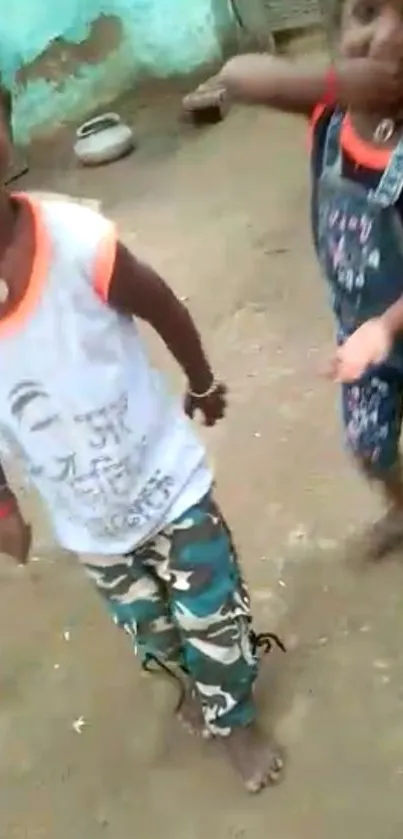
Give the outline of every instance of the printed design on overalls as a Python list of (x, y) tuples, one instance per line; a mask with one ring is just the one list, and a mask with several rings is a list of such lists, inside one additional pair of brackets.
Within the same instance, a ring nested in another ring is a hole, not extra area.
[(401, 220), (395, 208), (403, 189), (403, 139), (399, 142), (375, 189), (370, 189), (345, 174), (341, 137), (344, 113), (337, 110), (331, 117), (326, 129), (321, 166), (314, 193), (314, 221), (316, 225), (317, 250), (322, 269), (329, 282), (338, 329), (338, 339), (342, 341), (365, 320), (378, 314), (385, 296), (385, 309), (393, 299), (395, 289), (397, 298), (402, 294), (403, 284)]
[[(25, 458), (31, 478), (43, 480), (51, 486), (55, 503), (62, 505), (69, 519), (78, 524), (85, 524), (94, 537), (123, 535), (129, 527), (140, 528), (154, 519), (159, 510), (165, 508), (174, 484), (173, 477), (158, 469), (149, 478), (134, 501), (129, 501), (142, 469), (148, 446), (148, 437), (136, 438), (130, 430), (127, 393), (121, 394), (119, 398), (89, 412), (75, 415), (66, 421), (59, 413), (45, 387), (40, 382), (24, 380), (13, 387), (9, 394), (10, 411), (20, 429), (19, 442), (25, 453)], [(46, 462), (35, 460), (47, 451)], [(73, 495), (74, 504), (68, 504)]]
[(335, 286), (352, 297), (356, 309), (360, 306), (362, 292), (370, 275), (380, 270), (381, 254), (377, 242), (375, 219), (366, 212), (349, 211), (348, 206), (334, 207), (330, 205), (321, 210), (321, 242), (324, 247)]
[(390, 423), (384, 420), (382, 408), (389, 397), (390, 389), (388, 383), (374, 376), (364, 382), (350, 386), (346, 393), (346, 403), (347, 415), (346, 430), (347, 442), (353, 452), (362, 456), (374, 464), (379, 460), (384, 444), (390, 434)]

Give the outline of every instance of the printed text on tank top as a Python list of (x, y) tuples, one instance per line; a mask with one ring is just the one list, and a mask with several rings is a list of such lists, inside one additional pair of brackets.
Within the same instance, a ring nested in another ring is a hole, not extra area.
[(36, 247), (29, 284), (17, 307), (0, 322), (0, 334), (5, 350), (0, 356), (0, 456), (17, 458), (47, 505), (58, 539), (64, 547), (82, 554), (106, 555), (125, 553), (163, 529), (202, 498), (211, 488), (212, 475), (205, 461), (205, 453), (176, 399), (169, 396), (159, 375), (152, 369), (135, 322), (106, 304), (116, 248), (115, 227), (106, 219), (83, 207), (62, 202), (41, 202), (32, 204)]

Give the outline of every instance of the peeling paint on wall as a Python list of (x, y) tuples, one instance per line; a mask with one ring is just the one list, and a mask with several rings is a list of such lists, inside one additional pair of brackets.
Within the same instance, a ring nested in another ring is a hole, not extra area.
[(220, 56), (222, 32), (230, 19), (226, 0), (84, 0), (59, 0), (53, 4), (46, 0), (14, 0), (3, 18), (0, 37), (0, 69), (4, 82), (13, 88), (16, 94), (14, 119), (16, 139), (26, 143), (32, 134), (39, 129), (83, 114), (96, 103), (105, 102), (143, 75), (162, 77), (189, 72)]

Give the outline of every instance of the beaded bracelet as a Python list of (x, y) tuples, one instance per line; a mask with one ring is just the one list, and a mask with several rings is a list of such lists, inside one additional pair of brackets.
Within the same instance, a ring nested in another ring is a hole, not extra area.
[(188, 391), (189, 395), (196, 399), (202, 399), (207, 398), (213, 394), (214, 394), (218, 387), (218, 383), (216, 379), (213, 379), (213, 381), (209, 388), (203, 393), (198, 393), (189, 389)]

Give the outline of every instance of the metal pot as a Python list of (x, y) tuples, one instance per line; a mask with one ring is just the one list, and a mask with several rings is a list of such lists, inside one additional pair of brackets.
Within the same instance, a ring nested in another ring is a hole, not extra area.
[(116, 160), (131, 152), (134, 147), (134, 138), (133, 133), (129, 126), (123, 123), (119, 115), (113, 112), (98, 116), (85, 122), (77, 129), (74, 150), (76, 156), (83, 165), (90, 166), (98, 165)]

